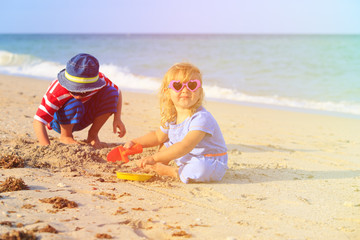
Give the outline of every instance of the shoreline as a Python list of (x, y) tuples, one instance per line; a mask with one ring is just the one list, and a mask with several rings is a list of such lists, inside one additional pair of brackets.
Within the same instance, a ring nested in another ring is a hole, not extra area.
[[(0, 169), (0, 185), (10, 176), (21, 178), (30, 189), (26, 190), (0, 193), (0, 222), (7, 221), (9, 225), (0, 225), (0, 235), (13, 231), (38, 230), (50, 225), (59, 232), (53, 233), (36, 231), (35, 235), (45, 239), (93, 239), (105, 233), (113, 239), (270, 239), (278, 240), (289, 239), (316, 239), (333, 240), (360, 239), (360, 201), (358, 197), (360, 190), (360, 157), (359, 120), (339, 117), (295, 112), (241, 105), (207, 100), (204, 106), (216, 119), (221, 129), (228, 148), (229, 168), (222, 181), (216, 183), (184, 184), (178, 181), (158, 178), (151, 182), (133, 182), (116, 179), (114, 171), (131, 169), (132, 160), (128, 165), (110, 164), (104, 159), (111, 148), (159, 127), (159, 113), (158, 100), (155, 95), (123, 91), (123, 104), (122, 117), (127, 129), (126, 137), (119, 139), (112, 131), (111, 117), (98, 135), (105, 146), (101, 149), (96, 150), (88, 146), (70, 146), (57, 143), (58, 134), (50, 131), (51, 143), (50, 147), (38, 147), (32, 125), (33, 117), (50, 82), (14, 76), (0, 75), (0, 149), (2, 154), (14, 153), (26, 160), (26, 168)], [(77, 203), (79, 207), (56, 209), (50, 204), (39, 200), (60, 196)], [(87, 129), (73, 134), (77, 140), (86, 139)], [(133, 158), (141, 158), (150, 153), (149, 149)]]

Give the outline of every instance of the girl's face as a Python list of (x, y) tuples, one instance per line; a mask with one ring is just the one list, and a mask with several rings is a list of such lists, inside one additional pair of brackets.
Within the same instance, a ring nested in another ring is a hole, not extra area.
[[(175, 88), (169, 88), (170, 93), (170, 97), (177, 110), (180, 109), (190, 109), (196, 104), (199, 99), (200, 98), (202, 89), (200, 81), (195, 79), (191, 79), (190, 81), (182, 83), (179, 82), (171, 83)], [(177, 88), (178, 89), (182, 89), (181, 90), (177, 92)], [(193, 86), (197, 84), (198, 86), (196, 87)]]

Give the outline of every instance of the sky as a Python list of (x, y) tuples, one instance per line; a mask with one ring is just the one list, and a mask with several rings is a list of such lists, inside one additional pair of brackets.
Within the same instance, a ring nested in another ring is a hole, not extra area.
[(132, 34), (136, 33), (181, 34), (187, 33), (192, 34), (360, 34), (360, 1), (356, 0), (176, 0), (46, 0), (11, 0), (1, 1), (0, 28), (0, 33), (119, 33)]

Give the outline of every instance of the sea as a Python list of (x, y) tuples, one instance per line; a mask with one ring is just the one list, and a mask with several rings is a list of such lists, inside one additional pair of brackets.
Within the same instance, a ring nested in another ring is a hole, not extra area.
[(184, 61), (192, 63), (202, 70), (206, 99), (210, 100), (255, 106), (342, 116), (360, 119), (360, 35), (220, 35), (212, 34), (206, 35), (166, 34), (7, 34), (0, 34), (0, 74), (6, 74), (39, 78), (49, 82), (56, 78), (59, 71), (65, 68), (67, 61), (77, 53), (88, 53), (93, 55), (101, 62), (100, 70), (123, 90), (151, 93), (157, 93), (163, 75), (173, 64)]

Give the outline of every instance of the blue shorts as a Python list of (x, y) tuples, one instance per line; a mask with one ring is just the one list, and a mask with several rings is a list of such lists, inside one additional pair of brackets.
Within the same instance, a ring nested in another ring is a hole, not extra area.
[(117, 112), (118, 97), (119, 97), (118, 91), (114, 87), (106, 86), (99, 91), (93, 96), (87, 102), (83, 103), (79, 100), (73, 98), (67, 101), (54, 115), (54, 119), (50, 123), (50, 127), (59, 133), (61, 132), (60, 128), (60, 124), (74, 124), (73, 131), (79, 131), (87, 127), (92, 124), (95, 118), (104, 114), (109, 113), (113, 113)]

